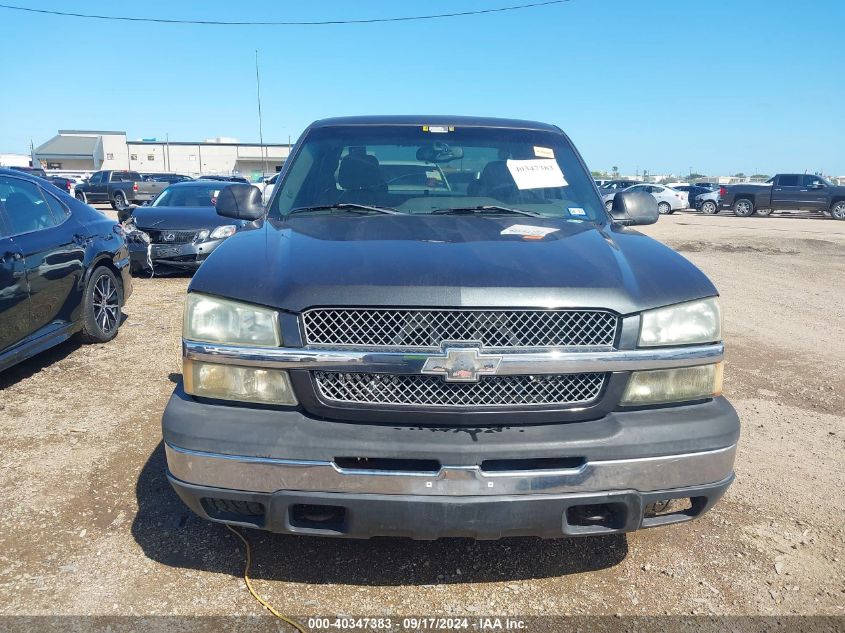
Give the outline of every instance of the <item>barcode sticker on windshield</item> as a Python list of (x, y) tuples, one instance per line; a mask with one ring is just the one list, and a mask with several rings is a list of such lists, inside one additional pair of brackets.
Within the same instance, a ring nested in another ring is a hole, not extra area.
[(575, 216), (584, 216), (587, 214), (586, 213), (583, 208), (577, 207), (569, 207), (569, 211), (570, 215)]
[(541, 158), (555, 158), (554, 151), (552, 148), (548, 148), (539, 146), (534, 146), (534, 152), (536, 157)]
[(551, 233), (558, 231), (558, 228), (526, 225), (513, 225), (501, 231), (500, 235), (518, 235), (527, 238), (542, 238)]
[(567, 182), (556, 160), (552, 159), (511, 160), (507, 160), (507, 167), (518, 189), (522, 190), (531, 189), (560, 187), (567, 186)]

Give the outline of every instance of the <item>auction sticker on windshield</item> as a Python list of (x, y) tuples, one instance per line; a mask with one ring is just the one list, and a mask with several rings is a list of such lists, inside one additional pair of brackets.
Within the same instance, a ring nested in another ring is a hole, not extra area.
[(556, 160), (552, 159), (542, 159), (514, 160), (507, 160), (507, 166), (519, 190), (531, 189), (561, 187), (568, 185)]

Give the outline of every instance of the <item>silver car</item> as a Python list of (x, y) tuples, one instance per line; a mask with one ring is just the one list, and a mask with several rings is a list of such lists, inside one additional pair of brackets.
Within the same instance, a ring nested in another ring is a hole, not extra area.
[[(646, 192), (651, 194), (658, 202), (658, 210), (660, 214), (671, 214), (680, 209), (684, 209), (688, 207), (688, 196), (686, 192), (682, 192), (659, 184), (642, 183), (634, 185), (623, 190), (624, 191)], [(616, 192), (603, 194), (603, 201), (608, 211), (612, 208), (612, 205)]]

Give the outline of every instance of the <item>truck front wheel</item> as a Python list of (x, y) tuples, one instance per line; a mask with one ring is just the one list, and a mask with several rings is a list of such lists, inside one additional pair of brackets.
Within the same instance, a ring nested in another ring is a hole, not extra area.
[(737, 199), (733, 205), (733, 210), (735, 214), (740, 217), (747, 217), (753, 214), (755, 210), (754, 205), (752, 201), (748, 199)]
[(845, 201), (839, 201), (833, 205), (830, 212), (833, 219), (840, 220), (845, 220)]

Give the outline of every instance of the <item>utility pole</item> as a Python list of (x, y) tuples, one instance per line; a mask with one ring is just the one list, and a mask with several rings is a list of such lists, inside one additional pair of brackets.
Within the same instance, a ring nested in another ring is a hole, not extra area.
[(255, 53), (255, 66), (256, 72), (257, 94), (258, 115), (259, 129), (259, 139), (260, 143), (263, 167), (262, 170), (262, 176), (267, 173), (267, 159), (266, 150), (263, 141), (262, 113), (261, 106), (260, 83), (258, 50), (256, 48)]

